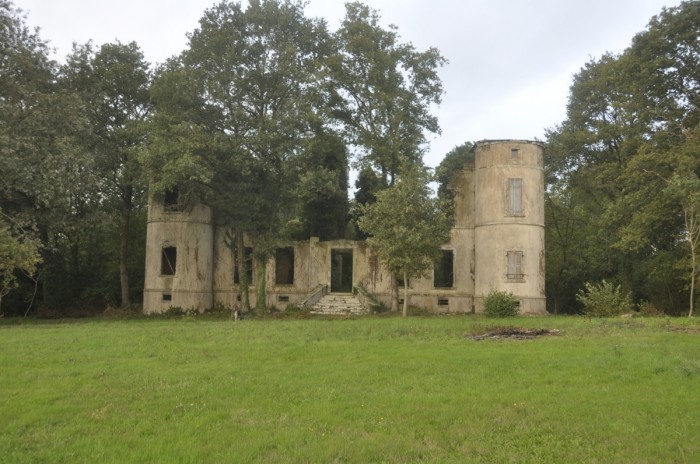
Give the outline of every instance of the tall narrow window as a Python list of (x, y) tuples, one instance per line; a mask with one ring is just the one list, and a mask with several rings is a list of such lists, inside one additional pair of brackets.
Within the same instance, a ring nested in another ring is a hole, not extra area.
[[(244, 247), (244, 260), (246, 272), (247, 280), (248, 284), (251, 284), (253, 281), (253, 268), (252, 251), (253, 251), (251, 247)], [(238, 258), (237, 253), (234, 258), (234, 284), (240, 284), (240, 278), (238, 264)]]
[(176, 271), (177, 253), (177, 248), (173, 246), (162, 247), (161, 262), (161, 275), (175, 275)]
[(294, 249), (290, 247), (285, 248), (280, 248), (276, 250), (275, 257), (275, 281), (276, 285), (293, 285), (294, 281)]
[(519, 154), (519, 150), (514, 148), (515, 149), (511, 149), (511, 159), (517, 159)]
[(519, 215), (523, 214), (522, 203), (522, 178), (509, 178), (508, 181), (508, 189), (507, 193), (508, 209), (508, 214), (513, 215)]
[(507, 252), (507, 263), (506, 278), (509, 280), (521, 280), (524, 278), (523, 269), (523, 251), (516, 251), (512, 250)]
[(452, 288), (454, 285), (454, 254), (453, 250), (442, 250), (441, 257), (434, 264), (434, 287), (443, 288)]

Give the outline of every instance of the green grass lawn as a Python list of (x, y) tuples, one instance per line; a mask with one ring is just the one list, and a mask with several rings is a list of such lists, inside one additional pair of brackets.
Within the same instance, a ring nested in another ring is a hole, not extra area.
[[(496, 321), (473, 316), (441, 317), (280, 320), (246, 320), (239, 322), (201, 318), (66, 321), (50, 322), (7, 320), (0, 325), (0, 463), (43, 462), (92, 463), (155, 462), (169, 463), (232, 462), (411, 462), (700, 463), (700, 321), (696, 319), (647, 319), (521, 318)], [(473, 340), (468, 336), (496, 324), (560, 329), (563, 334), (530, 340)]]

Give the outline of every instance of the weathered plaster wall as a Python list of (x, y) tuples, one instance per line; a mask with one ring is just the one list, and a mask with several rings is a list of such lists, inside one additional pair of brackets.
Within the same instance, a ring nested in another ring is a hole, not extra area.
[[(511, 291), (521, 301), (521, 313), (545, 313), (544, 274), (544, 190), (543, 147), (538, 143), (519, 141), (503, 141), (499, 142), (481, 142), (477, 144), (475, 164), (475, 190), (476, 194), (475, 209), (475, 310), (480, 313), (483, 309), (483, 299), (492, 289)], [(508, 178), (522, 178), (522, 214), (513, 215), (508, 212)], [(523, 279), (507, 279), (506, 274), (506, 254), (508, 250), (523, 251)], [(517, 150), (517, 156), (513, 157), (512, 150)]]

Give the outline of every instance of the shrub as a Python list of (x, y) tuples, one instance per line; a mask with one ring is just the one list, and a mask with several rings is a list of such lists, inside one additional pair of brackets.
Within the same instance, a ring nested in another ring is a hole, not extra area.
[(512, 317), (517, 315), (519, 311), (519, 302), (514, 295), (510, 292), (491, 290), (484, 300), (484, 312), (487, 317)]
[(584, 284), (585, 290), (579, 290), (576, 296), (577, 300), (583, 305), (585, 314), (592, 317), (608, 317), (632, 312), (633, 308), (630, 293), (623, 294), (622, 290), (620, 285), (615, 286), (611, 283), (603, 280), (599, 284), (595, 285), (588, 282)]
[(659, 317), (666, 316), (664, 312), (656, 307), (651, 303), (647, 301), (641, 301), (638, 306), (639, 315), (643, 317)]

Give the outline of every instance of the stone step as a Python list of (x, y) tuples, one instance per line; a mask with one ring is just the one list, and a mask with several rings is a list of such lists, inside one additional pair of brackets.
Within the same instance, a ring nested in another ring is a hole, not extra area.
[(328, 294), (318, 301), (311, 310), (311, 314), (343, 315), (344, 314), (366, 314), (367, 312), (360, 302), (351, 294)]

